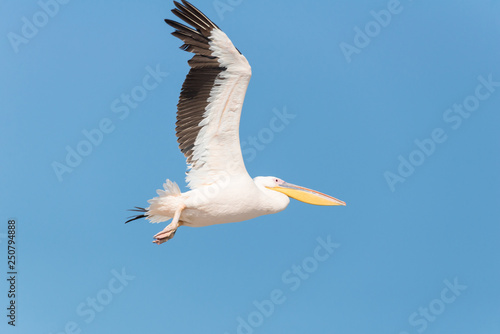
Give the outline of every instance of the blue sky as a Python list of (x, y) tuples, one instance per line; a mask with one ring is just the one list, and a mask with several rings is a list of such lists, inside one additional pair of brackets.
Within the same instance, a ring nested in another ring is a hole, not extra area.
[(17, 327), (7, 325), (7, 280), (1, 279), (1, 333), (323, 333), (500, 333), (500, 268), (499, 264), (500, 138), (498, 133), (500, 98), (500, 2), (496, 0), (462, 1), (239, 1), (199, 1), (194, 3), (227, 33), (251, 64), (253, 73), (243, 110), (240, 134), (248, 171), (252, 176), (271, 175), (330, 194), (347, 202), (347, 207), (315, 207), (293, 200), (284, 212), (242, 223), (200, 228), (180, 228), (174, 239), (159, 247), (151, 243), (152, 236), (165, 226), (139, 221), (124, 226), (129, 207), (146, 205), (167, 177), (184, 186), (185, 159), (178, 149), (174, 131), (176, 105), (190, 55), (178, 49), (180, 43), (162, 19), (173, 18), (171, 1), (60, 1), (1, 1), (0, 125), (1, 154), (0, 197), (2, 277), (7, 277), (7, 220), (17, 220)]

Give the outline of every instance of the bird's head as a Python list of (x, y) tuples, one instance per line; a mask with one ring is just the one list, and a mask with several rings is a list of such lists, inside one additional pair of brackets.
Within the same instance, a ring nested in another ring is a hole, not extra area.
[(280, 192), (290, 197), (295, 199), (309, 204), (326, 206), (345, 205), (346, 203), (340, 200), (320, 192), (303, 187), (288, 183), (276, 177), (270, 177), (259, 177), (255, 178), (255, 182), (265, 187), (265, 188)]

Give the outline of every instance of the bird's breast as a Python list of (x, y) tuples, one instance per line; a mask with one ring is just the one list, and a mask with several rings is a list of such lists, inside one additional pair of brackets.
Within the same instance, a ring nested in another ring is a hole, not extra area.
[(277, 207), (269, 203), (270, 199), (261, 191), (253, 185), (245, 187), (228, 185), (224, 188), (217, 191), (202, 188), (197, 189), (187, 193), (186, 208), (181, 215), (181, 219), (186, 225), (195, 227), (236, 222), (252, 219), (264, 215), (279, 212), (285, 208), (288, 202), (282, 204)]

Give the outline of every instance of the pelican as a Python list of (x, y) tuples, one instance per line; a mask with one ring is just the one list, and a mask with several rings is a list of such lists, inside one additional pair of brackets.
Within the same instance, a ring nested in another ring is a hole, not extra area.
[(171, 34), (183, 41), (182, 49), (195, 54), (188, 62), (191, 68), (183, 84), (177, 108), (176, 136), (181, 152), (185, 155), (188, 165), (186, 181), (190, 190), (182, 193), (176, 183), (167, 179), (162, 190), (157, 190), (158, 196), (148, 201), (149, 208), (136, 207), (130, 211), (140, 212), (125, 223), (144, 217), (152, 223), (160, 223), (172, 219), (171, 223), (154, 236), (153, 243), (161, 244), (171, 239), (175, 234), (179, 226), (199, 227), (243, 221), (269, 214), (277, 213), (285, 209), (290, 201), (289, 197), (309, 204), (329, 206), (346, 205), (343, 201), (319, 192), (289, 183), (273, 176), (251, 178), (245, 167), (239, 142), (239, 122), (245, 95), (251, 75), (251, 68), (247, 60), (235, 46), (223, 31), (199, 10), (187, 1), (182, 0), (182, 4), (174, 1), (175, 7), (172, 12), (187, 25), (166, 18), (166, 23), (176, 30)]

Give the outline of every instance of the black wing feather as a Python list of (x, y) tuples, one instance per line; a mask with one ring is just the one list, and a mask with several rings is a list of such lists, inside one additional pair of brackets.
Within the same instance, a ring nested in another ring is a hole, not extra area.
[(190, 27), (178, 22), (166, 19), (165, 22), (177, 30), (171, 34), (184, 42), (180, 49), (196, 54), (187, 62), (191, 68), (182, 87), (177, 108), (176, 134), (180, 149), (185, 156), (189, 164), (195, 165), (197, 161), (193, 160), (194, 145), (198, 134), (201, 129), (200, 123), (204, 118), (205, 109), (209, 103), (208, 99), (217, 79), (226, 68), (220, 66), (218, 60), (210, 49), (210, 37), (214, 29), (220, 29), (199, 10), (187, 1), (182, 0), (182, 4), (174, 0), (176, 8), (171, 11)]

